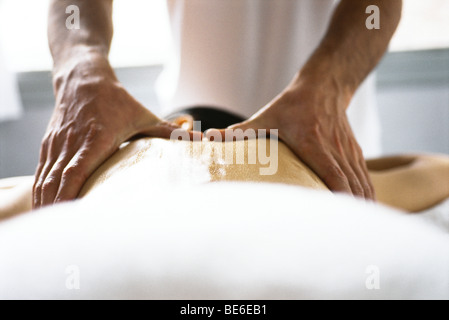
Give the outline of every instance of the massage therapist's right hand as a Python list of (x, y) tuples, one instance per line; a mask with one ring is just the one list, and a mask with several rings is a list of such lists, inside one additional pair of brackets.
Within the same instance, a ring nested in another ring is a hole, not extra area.
[(180, 128), (159, 119), (134, 99), (118, 82), (111, 68), (108, 63), (101, 64), (91, 59), (81, 64), (74, 64), (55, 75), (54, 82), (56, 101), (55, 109), (41, 146), (40, 158), (35, 178), (35, 184), (33, 190), (33, 207), (37, 208), (59, 202), (75, 199), (89, 176), (127, 140), (138, 134), (165, 138), (169, 138), (172, 131)]

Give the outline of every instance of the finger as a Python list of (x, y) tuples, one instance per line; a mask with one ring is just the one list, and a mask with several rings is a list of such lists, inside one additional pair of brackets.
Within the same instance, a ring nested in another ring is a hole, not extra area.
[(359, 198), (365, 199), (369, 196), (367, 190), (365, 190), (366, 179), (358, 166), (360, 157), (364, 157), (361, 154), (361, 150), (356, 141), (350, 128), (348, 128), (345, 135), (342, 136), (337, 133), (336, 138), (334, 141), (334, 148), (332, 152), (334, 157), (347, 177), (353, 195)]
[(364, 198), (367, 200), (375, 200), (375, 194), (364, 158), (362, 150), (355, 140), (349, 141), (348, 150), (352, 151), (351, 152), (351, 159), (355, 159), (349, 163), (359, 182), (364, 194)]
[(46, 163), (47, 153), (47, 143), (44, 141), (41, 146), (40, 154), (39, 159), (39, 163), (37, 167), (35, 175), (35, 179), (33, 187), (33, 201), (32, 205), (33, 209), (37, 209), (40, 205), (41, 187), (40, 181), (42, 172)]
[(252, 125), (248, 123), (246, 124), (237, 124), (229, 127), (225, 129), (216, 129), (212, 128), (205, 131), (204, 135), (208, 140), (213, 141), (236, 141), (248, 139), (252, 138), (256, 138), (258, 134), (257, 128), (252, 126)]
[(41, 174), (37, 182), (35, 190), (35, 198), (36, 208), (40, 208), (42, 205), (42, 191), (44, 188), (44, 184), (48, 174), (50, 171), (55, 161), (47, 157), (47, 159), (43, 169), (42, 170)]
[(354, 171), (353, 169), (346, 160), (341, 159), (337, 157), (335, 157), (340, 167), (344, 173), (347, 179), (353, 195), (360, 198), (365, 198), (365, 193), (360, 180), (358, 176)]
[(139, 132), (141, 134), (153, 137), (165, 138), (166, 139), (176, 139), (181, 136), (189, 137), (189, 140), (198, 141), (202, 140), (202, 133), (200, 132), (189, 131), (181, 128), (177, 125), (164, 121), (160, 121), (159, 123), (151, 125)]
[(294, 151), (301, 160), (319, 176), (331, 191), (352, 194), (352, 190), (346, 175), (333, 156), (322, 148), (312, 144), (307, 145), (302, 145), (297, 147)]
[[(79, 146), (77, 146), (79, 136), (75, 134), (70, 130), (69, 130), (66, 135), (58, 139), (54, 138), (51, 142), (47, 159), (48, 169), (45, 169), (45, 175), (42, 175), (41, 189), (40, 204), (41, 207), (47, 205), (52, 204), (59, 186), (61, 171), (67, 164)], [(61, 170), (60, 174), (57, 170)]]
[(105, 153), (99, 154), (95, 151), (89, 148), (90, 149), (83, 148), (74, 156), (63, 170), (60, 181), (58, 190), (55, 197), (54, 203), (73, 200), (78, 196), (85, 183), (92, 173), (108, 158), (109, 154)]
[(358, 155), (358, 163), (357, 170), (361, 172), (358, 173), (356, 170), (356, 174), (358, 174), (362, 182), (362, 185), (365, 191), (366, 198), (370, 200), (376, 201), (376, 194), (367, 165), (366, 161), (365, 160), (363, 152), (360, 146), (356, 143), (356, 144), (355, 148)]
[(193, 141), (193, 136), (198, 136), (198, 134), (192, 134), (188, 131), (186, 129), (182, 129), (179, 125), (172, 122), (162, 120), (153, 114), (147, 109), (142, 106), (139, 108), (140, 112), (137, 118), (136, 124), (135, 122), (132, 129), (127, 136), (122, 137), (124, 141), (136, 138), (145, 137), (145, 136), (162, 138), (171, 139), (171, 136), (174, 131), (177, 131), (177, 136), (172, 138), (175, 139), (180, 136), (185, 137)]
[[(47, 176), (54, 164), (57, 158), (53, 155), (56, 154), (53, 152), (54, 148), (53, 140), (47, 139), (45, 143), (46, 154), (44, 155), (42, 152), (42, 160), (45, 155), (45, 162), (41, 162), (43, 163), (42, 169), (40, 171), (39, 178), (37, 178), (34, 190), (34, 208), (40, 208), (42, 201), (42, 192), (43, 186)], [(44, 150), (41, 151), (44, 152)]]
[(64, 168), (67, 166), (74, 154), (67, 151), (62, 152), (60, 157), (55, 163), (45, 179), (42, 187), (41, 202), (41, 206), (49, 205), (54, 203), (60, 184)]
[(356, 169), (360, 171), (360, 173), (355, 173), (359, 175), (359, 178), (365, 191), (366, 199), (376, 201), (376, 194), (367, 166), (366, 161), (362, 158), (359, 162), (359, 163)]
[(116, 151), (117, 147), (110, 142), (108, 138), (97, 138), (94, 140), (87, 138), (85, 143), (78, 151), (63, 170), (57, 194), (54, 202), (57, 203), (64, 201), (74, 200), (79, 194), (85, 182), (98, 167), (109, 157)]

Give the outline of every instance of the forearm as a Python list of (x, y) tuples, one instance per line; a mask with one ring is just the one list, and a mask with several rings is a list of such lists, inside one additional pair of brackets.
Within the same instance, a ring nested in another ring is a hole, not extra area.
[[(112, 14), (112, 0), (74, 0), (69, 2), (62, 0), (52, 0), (50, 6), (48, 25), (48, 36), (50, 49), (54, 63), (54, 71), (55, 79), (62, 77), (61, 73), (78, 68), (81, 72), (96, 69), (106, 70), (113, 76), (112, 70), (109, 65), (108, 58), (113, 33)], [(69, 5), (75, 5), (79, 7), (80, 11), (80, 29), (69, 29), (65, 26), (68, 15), (65, 8)]]
[[(379, 61), (384, 53), (400, 19), (402, 0), (341, 0), (333, 15), (328, 30), (319, 46), (287, 87), (267, 105), (245, 122), (232, 126), (230, 130), (239, 129), (278, 128), (278, 137), (292, 149), (294, 153), (318, 175), (331, 191), (343, 192), (371, 200), (375, 200), (375, 193), (365, 164), (363, 152), (359, 145), (351, 128), (346, 111), (355, 92), (362, 82)], [(371, 4), (379, 7), (381, 22), (380, 29), (368, 30), (366, 23), (367, 17), (366, 10)]]
[[(400, 20), (402, 5), (402, 0), (341, 0), (334, 13), (326, 33), (322, 41), (298, 75), (296, 79), (296, 84), (304, 82), (321, 83), (327, 83), (344, 95), (346, 100), (346, 107), (354, 93), (366, 77), (376, 66), (384, 54)], [(369, 5), (376, 5), (380, 11), (380, 29), (369, 30), (365, 24), (367, 18), (366, 9)]]

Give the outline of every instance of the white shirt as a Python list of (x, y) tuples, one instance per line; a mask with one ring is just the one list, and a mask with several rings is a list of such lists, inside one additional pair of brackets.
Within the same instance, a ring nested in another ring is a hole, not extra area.
[[(182, 107), (197, 105), (209, 105), (226, 108), (230, 111), (249, 117), (269, 102), (286, 87), (300, 69), (317, 46), (324, 35), (334, 7), (334, 0), (167, 0), (170, 15), (174, 48), (174, 56), (159, 80), (157, 89), (165, 114)], [(380, 138), (378, 120), (374, 99), (374, 80), (370, 77), (359, 90), (349, 110), (350, 119), (359, 142), (366, 155), (376, 155), (380, 150)]]

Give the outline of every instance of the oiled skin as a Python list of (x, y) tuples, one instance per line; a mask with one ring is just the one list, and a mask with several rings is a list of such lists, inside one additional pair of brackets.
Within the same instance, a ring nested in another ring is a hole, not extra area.
[[(261, 139), (248, 141), (226, 142), (200, 141), (196, 142), (174, 141), (159, 139), (145, 138), (133, 142), (124, 147), (111, 158), (98, 170), (91, 177), (85, 185), (80, 195), (81, 197), (90, 196), (104, 184), (133, 182), (131, 169), (138, 168), (139, 174), (145, 175), (145, 179), (148, 184), (160, 183), (191, 184), (226, 181), (267, 182), (295, 185), (329, 191), (322, 181), (306, 166), (301, 162), (296, 157), (285, 144), (278, 142), (278, 148), (279, 152), (277, 170), (272, 174), (261, 174), (261, 169), (268, 169), (268, 164), (261, 164), (255, 147), (248, 148), (249, 145), (261, 143), (266, 146), (266, 155), (273, 151), (272, 158), (276, 154), (276, 150), (270, 150), (270, 140)], [(245, 157), (237, 163), (237, 154), (241, 154)], [(254, 155), (254, 161), (249, 163), (248, 155)], [(115, 180), (116, 175), (120, 175), (120, 179)]]
[[(100, 204), (108, 199), (120, 197), (123, 189), (132, 190), (145, 196), (145, 191), (156, 185), (178, 185), (183, 184), (190, 187), (199, 184), (223, 181), (264, 182), (294, 185), (330, 192), (324, 183), (304, 163), (300, 161), (286, 145), (280, 142), (276, 145), (272, 140), (264, 139), (230, 142), (196, 141), (178, 141), (154, 138), (143, 138), (124, 145), (90, 177), (80, 193), (80, 198), (91, 198)], [(405, 211), (416, 212), (430, 207), (449, 197), (449, 157), (441, 156), (409, 156), (407, 157), (394, 157), (368, 161), (368, 167), (380, 202)], [(34, 177), (25, 177), (0, 181), (0, 219), (31, 210), (31, 193)], [(268, 163), (258, 156), (257, 150), (265, 145), (267, 158), (272, 161)], [(261, 173), (272, 164), (273, 171)], [(239, 163), (237, 155), (243, 156)], [(276, 153), (278, 162), (276, 167), (275, 158)]]

